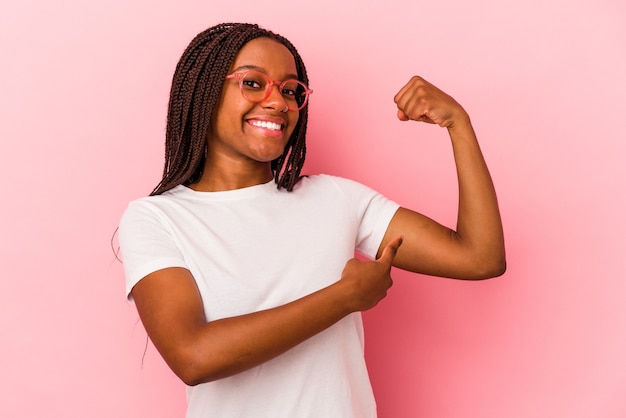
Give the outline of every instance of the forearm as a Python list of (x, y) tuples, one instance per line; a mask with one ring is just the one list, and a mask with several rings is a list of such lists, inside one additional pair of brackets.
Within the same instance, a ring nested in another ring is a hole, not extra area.
[(205, 319), (201, 295), (189, 270), (181, 268), (170, 268), (153, 272), (134, 286), (132, 293), (141, 319), (151, 339), (172, 370), (187, 384), (193, 385), (227, 377), (254, 367), (283, 353), (331, 326), (351, 313), (372, 308), (384, 297), (392, 283), (390, 271), (393, 260), (402, 242), (402, 237), (396, 237), (387, 244), (379, 258), (374, 261), (361, 261), (353, 258), (347, 262), (338, 281), (327, 287), (289, 303), (274, 308), (239, 316), (210, 321)]
[(384, 297), (392, 283), (390, 271), (393, 260), (402, 242), (401, 236), (390, 240), (376, 261), (348, 260), (338, 281), (327, 287), (282, 306), (239, 316), (207, 321), (200, 292), (190, 271), (184, 268), (174, 267), (158, 270), (146, 276), (133, 287), (132, 296), (145, 329), (157, 349), (173, 371), (189, 386), (227, 377), (251, 368), (272, 359), (331, 326), (351, 313), (372, 308)]
[(505, 268), (504, 242), (502, 224), (495, 189), (488, 169), (482, 154), (472, 126), (468, 117), (463, 117), (458, 120), (448, 129), (452, 143), (458, 178), (459, 206), (456, 233), (458, 238), (473, 260), (477, 265), (479, 276), (491, 277), (502, 274)]
[(459, 279), (482, 279), (501, 275), (505, 269), (505, 260), (502, 228), (495, 190), (468, 115), (462, 107), (451, 97), (419, 76), (415, 76), (393, 97), (398, 109), (398, 118), (403, 121), (411, 120), (435, 124), (448, 129), (453, 149), (458, 178), (459, 202), (457, 225), (455, 229), (451, 229), (415, 211), (401, 207), (394, 216), (383, 239), (383, 244), (396, 234), (401, 234), (406, 238), (394, 262), (396, 266), (413, 272)]
[(192, 385), (219, 379), (239, 373), (274, 358), (331, 326), (354, 310), (346, 302), (346, 291), (340, 282), (290, 303), (275, 308), (239, 316), (217, 320), (202, 324), (189, 333), (177, 353), (163, 353), (172, 368), (185, 383)]

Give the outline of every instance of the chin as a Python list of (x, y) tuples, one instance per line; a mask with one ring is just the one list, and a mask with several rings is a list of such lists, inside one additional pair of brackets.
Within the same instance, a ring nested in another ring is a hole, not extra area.
[(284, 147), (278, 149), (267, 149), (255, 150), (251, 153), (251, 157), (255, 160), (261, 162), (270, 162), (278, 158), (282, 155), (284, 151)]

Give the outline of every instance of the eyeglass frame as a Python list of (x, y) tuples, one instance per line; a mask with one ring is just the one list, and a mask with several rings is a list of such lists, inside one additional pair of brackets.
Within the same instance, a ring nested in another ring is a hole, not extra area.
[[(298, 111), (304, 108), (308, 103), (309, 96), (314, 91), (301, 81), (294, 78), (282, 81), (273, 80), (266, 74), (260, 71), (252, 69), (253, 70), (237, 71), (226, 76), (225, 79), (237, 79), (238, 81), (240, 91), (243, 97), (248, 101), (252, 103), (259, 103), (265, 100), (270, 96), (273, 86), (277, 86), (280, 93), (287, 82), (294, 81), (302, 85), (305, 89), (304, 93), (305, 98), (302, 105), (292, 110), (287, 103), (287, 110)], [(265, 95), (262, 99), (255, 101), (249, 99), (244, 92), (243, 82), (246, 74), (253, 72), (259, 74), (266, 79), (268, 83), (265, 89)]]

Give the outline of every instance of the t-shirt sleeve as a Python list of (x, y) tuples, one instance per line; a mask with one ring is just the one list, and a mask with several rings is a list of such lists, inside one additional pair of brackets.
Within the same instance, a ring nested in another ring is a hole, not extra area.
[(184, 257), (181, 253), (166, 219), (156, 207), (143, 200), (139, 200), (130, 203), (121, 219), (119, 227), (119, 242), (126, 279), (126, 296), (132, 300), (131, 292), (133, 288), (142, 278), (155, 271), (169, 267), (180, 267), (187, 268)]
[(400, 205), (384, 196), (380, 193), (364, 185), (349, 179), (334, 177), (333, 179), (342, 190), (354, 208), (359, 226), (355, 244), (358, 252), (372, 259), (374, 259), (390, 222)]

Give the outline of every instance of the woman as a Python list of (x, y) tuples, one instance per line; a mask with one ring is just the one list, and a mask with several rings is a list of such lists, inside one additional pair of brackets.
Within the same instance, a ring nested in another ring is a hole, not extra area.
[[(364, 186), (345, 179), (325, 175), (299, 176), (304, 160), (309, 90), (306, 69), (297, 51), (287, 39), (251, 24), (220, 24), (199, 34), (186, 49), (177, 67), (172, 83), (166, 139), (166, 160), (163, 178), (150, 196), (131, 203), (120, 223), (120, 243), (126, 271), (128, 296), (134, 300), (147, 333), (169, 366), (188, 386), (188, 417), (376, 417), (376, 408), (363, 357), (363, 334), (360, 312), (376, 306), (391, 285), (390, 266), (420, 273), (460, 279), (482, 279), (501, 275), (505, 268), (503, 234), (495, 192), (467, 113), (453, 99), (420, 77), (413, 77), (395, 96), (399, 119), (435, 123), (449, 130), (459, 178), (459, 212), (456, 232), (395, 203)], [(374, 261), (359, 261), (353, 258), (356, 249)]]

